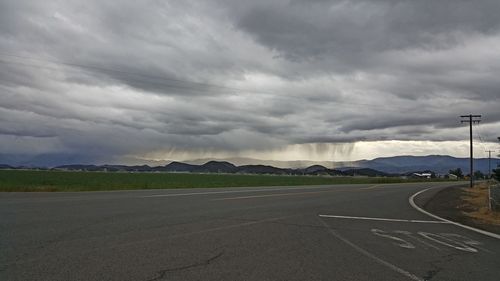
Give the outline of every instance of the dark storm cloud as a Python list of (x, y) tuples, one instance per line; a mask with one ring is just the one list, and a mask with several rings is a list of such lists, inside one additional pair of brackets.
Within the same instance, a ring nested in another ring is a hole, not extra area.
[(272, 149), (291, 144), (350, 142), (365, 140), (463, 140), (467, 134), (456, 134), (461, 129), (458, 116), (469, 112), (483, 114), (488, 126), (482, 137), (491, 141), (500, 127), (500, 79), (500, 1), (398, 1), (394, 0), (360, 1), (178, 1), (74, 1), (0, 1), (0, 142), (5, 149), (1, 153), (50, 154), (61, 153), (83, 159), (116, 159), (124, 155), (138, 155), (160, 150), (231, 151)]
[(462, 1), (448, 0), (436, 2), (431, 0), (417, 1), (355, 1), (264, 1), (259, 5), (251, 5), (245, 10), (237, 9), (235, 20), (240, 27), (254, 36), (262, 43), (278, 50), (291, 58), (303, 59), (316, 58), (331, 60), (342, 60), (347, 59), (354, 63), (360, 63), (359, 55), (366, 55), (369, 61), (371, 53), (409, 48), (438, 49), (452, 47), (461, 41), (455, 32), (479, 32), (485, 34), (496, 34), (500, 23), (497, 14), (500, 9), (500, 3), (494, 0), (488, 1)]

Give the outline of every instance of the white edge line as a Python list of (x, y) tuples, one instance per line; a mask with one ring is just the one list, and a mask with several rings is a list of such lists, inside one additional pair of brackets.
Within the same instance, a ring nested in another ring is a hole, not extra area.
[(436, 187), (433, 187), (422, 190), (416, 193), (409, 197), (409, 204), (415, 209), (422, 213), (439, 220), (470, 230), (493, 238), (500, 239), (500, 235), (490, 232), (465, 225), (440, 217), (429, 212), (418, 206), (414, 201), (415, 197), (429, 190), (434, 189), (439, 187), (440, 186)]
[(346, 216), (330, 215), (319, 215), (319, 217), (332, 218), (348, 219), (367, 220), (384, 221), (395, 222), (399, 222), (420, 223), (429, 223), (446, 224), (450, 222), (441, 221), (437, 221), (417, 220), (395, 219), (384, 218), (366, 217)]

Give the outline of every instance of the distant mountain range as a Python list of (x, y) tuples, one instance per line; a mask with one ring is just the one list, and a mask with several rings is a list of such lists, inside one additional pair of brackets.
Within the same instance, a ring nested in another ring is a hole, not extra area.
[[(377, 158), (372, 160), (365, 160), (346, 162), (283, 161), (269, 161), (246, 158), (230, 158), (231, 161), (202, 159), (182, 162), (168, 161), (166, 165), (151, 166), (147, 165), (84, 165), (80, 164), (56, 166), (51, 169), (64, 170), (109, 171), (146, 172), (184, 172), (207, 173), (234, 173), (257, 174), (276, 174), (335, 175), (348, 175), (379, 176), (402, 175), (415, 172), (430, 171), (439, 174), (447, 174), (450, 169), (461, 168), (467, 175), (469, 168), (469, 159), (438, 155), (428, 156), (401, 156)], [(475, 170), (479, 170), (484, 173), (488, 173), (488, 159), (475, 159)], [(33, 168), (38, 168), (32, 166), (28, 167), (24, 166), (18, 167), (12, 165), (0, 164), (0, 169)], [(500, 164), (500, 158), (491, 159), (491, 167), (493, 168)]]
[(235, 166), (234, 164), (224, 161), (209, 161), (201, 165), (191, 164), (174, 161), (164, 166), (157, 166), (151, 167), (147, 165), (136, 166), (114, 165), (64, 165), (51, 168), (55, 170), (82, 171), (108, 171), (116, 172), (120, 171), (125, 172), (176, 172), (199, 173), (252, 174), (298, 175), (319, 175), (342, 176), (350, 175), (365, 176), (391, 176), (391, 174), (386, 173), (367, 168), (353, 168), (342, 171), (334, 169), (330, 169), (320, 165), (315, 165), (305, 168), (299, 168), (295, 169), (289, 168), (279, 168), (267, 165), (249, 165)]
[[(237, 165), (262, 164), (283, 168), (295, 168), (293, 169), (308, 167), (315, 165), (323, 166), (330, 169), (334, 169), (342, 171), (353, 169), (368, 168), (391, 174), (404, 174), (416, 171), (433, 171), (439, 174), (445, 174), (451, 169), (461, 168), (466, 175), (469, 170), (469, 158), (460, 158), (443, 155), (431, 155), (427, 156), (400, 156), (376, 158), (372, 160), (346, 161), (341, 162), (331, 161), (323, 161), (319, 162), (311, 161), (284, 161), (262, 160), (247, 158), (238, 158), (216, 159), (219, 161), (225, 161), (233, 163)], [(476, 158), (474, 161), (474, 170), (479, 170), (484, 173), (488, 172), (488, 158)], [(183, 161), (186, 163), (198, 165), (214, 159), (199, 159), (197, 160)], [(491, 158), (491, 165), (492, 169), (500, 164), (500, 159), (496, 158)]]
[[(469, 158), (458, 158), (449, 156), (433, 155), (428, 156), (401, 156), (378, 158), (371, 160), (366, 160), (356, 161), (357, 167), (369, 168), (392, 173), (406, 173), (416, 171), (430, 170), (440, 174), (445, 174), (451, 169), (461, 168), (466, 175), (469, 170)], [(484, 173), (488, 173), (488, 158), (481, 158), (479, 159), (474, 159), (474, 170), (478, 170)], [(496, 167), (500, 163), (500, 159), (496, 158), (491, 158), (491, 165), (492, 169)]]

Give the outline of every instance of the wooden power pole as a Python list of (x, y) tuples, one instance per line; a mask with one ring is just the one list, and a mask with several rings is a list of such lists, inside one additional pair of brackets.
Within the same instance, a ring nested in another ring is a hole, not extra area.
[(474, 123), (479, 123), (480, 121), (481, 115), (476, 115), (471, 114), (467, 115), (461, 115), (460, 117), (462, 118), (461, 123), (469, 123), (470, 129), (470, 180), (470, 186), (472, 189), (474, 181), (473, 160), (473, 140), (472, 127)]

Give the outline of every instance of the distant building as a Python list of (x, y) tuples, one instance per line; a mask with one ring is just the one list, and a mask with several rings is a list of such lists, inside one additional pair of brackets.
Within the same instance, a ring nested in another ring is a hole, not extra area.
[(432, 174), (430, 173), (413, 173), (412, 175), (415, 177), (422, 178), (426, 178), (430, 179), (432, 176)]

